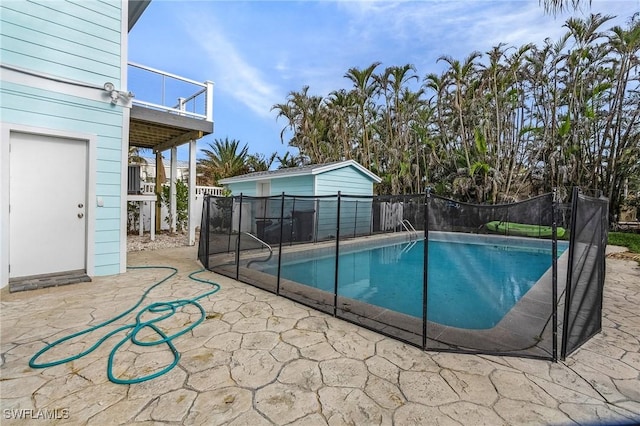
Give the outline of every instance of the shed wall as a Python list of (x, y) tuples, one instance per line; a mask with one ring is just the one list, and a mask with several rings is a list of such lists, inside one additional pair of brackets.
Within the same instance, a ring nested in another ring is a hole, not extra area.
[(340, 190), (343, 194), (358, 195), (373, 195), (373, 183), (369, 177), (361, 173), (353, 167), (343, 167), (341, 168), (316, 175), (315, 191), (315, 195), (335, 195)]
[(283, 192), (288, 195), (300, 195), (309, 196), (314, 195), (314, 176), (310, 175), (305, 175), (303, 176), (294, 176), (275, 179), (271, 179), (271, 195), (281, 195)]
[(255, 181), (251, 181), (249, 182), (243, 182), (231, 183), (227, 185), (229, 189), (232, 193), (232, 195), (237, 196), (241, 194), (248, 196), (252, 196), (252, 197), (257, 195), (257, 186)]
[[(345, 167), (317, 175), (316, 180), (316, 195), (335, 195), (339, 191), (346, 195), (358, 195), (371, 196), (373, 192), (373, 183), (370, 178), (352, 167)], [(371, 225), (370, 221), (372, 204), (370, 199), (356, 199), (343, 197), (341, 201), (340, 222), (340, 236), (347, 236), (369, 234)], [(337, 213), (337, 203), (323, 203), (317, 212), (318, 222), (317, 234), (319, 239), (323, 239), (336, 235)]]

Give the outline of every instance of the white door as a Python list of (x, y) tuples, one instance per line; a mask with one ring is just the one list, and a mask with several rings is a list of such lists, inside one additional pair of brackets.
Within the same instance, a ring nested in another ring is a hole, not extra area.
[(9, 252), (10, 278), (86, 269), (87, 142), (47, 136), (21, 133), (11, 133), (10, 142), (10, 235), (10, 248)]

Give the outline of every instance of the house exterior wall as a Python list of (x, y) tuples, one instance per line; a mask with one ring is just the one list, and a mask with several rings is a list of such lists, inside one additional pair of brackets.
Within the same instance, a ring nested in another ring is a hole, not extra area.
[(342, 168), (325, 172), (321, 174), (316, 175), (315, 190), (315, 195), (334, 195), (340, 190), (342, 194), (357, 195), (373, 195), (373, 183), (371, 179), (361, 173), (353, 167), (342, 167)]
[[(126, 201), (123, 197), (123, 174), (126, 180), (126, 160), (128, 141), (128, 106), (120, 104), (113, 105), (103, 87), (104, 83), (111, 82), (119, 90), (126, 90), (127, 2), (108, 2), (89, 0), (80, 2), (46, 1), (10, 1), (0, 2), (0, 51), (3, 66), (0, 84), (0, 95), (3, 147), (9, 142), (4, 140), (12, 131), (32, 132), (55, 135), (59, 137), (85, 135), (91, 140), (95, 151), (95, 161), (88, 166), (94, 185), (89, 189), (87, 202), (95, 206), (98, 198), (104, 206), (94, 208), (95, 214), (88, 218), (89, 240), (92, 246), (86, 249), (92, 258), (87, 260), (89, 275), (108, 275), (126, 270), (126, 247), (123, 206), (126, 214)], [(2, 205), (0, 219), (3, 224), (8, 221), (8, 180), (9, 156), (8, 147), (0, 150), (0, 169), (4, 170), (2, 174)], [(0, 287), (6, 285), (8, 280), (6, 272), (8, 260), (3, 257)], [(3, 254), (8, 251), (7, 229), (3, 226), (1, 242)]]
[(42, 71), (52, 75), (101, 86), (108, 80), (118, 88), (121, 84), (121, 58), (120, 54), (123, 2), (89, 0), (75, 3), (64, 1), (41, 1), (31, 2), (10, 0), (0, 3), (2, 27), (2, 41), (1, 45), (2, 62), (30, 70)]

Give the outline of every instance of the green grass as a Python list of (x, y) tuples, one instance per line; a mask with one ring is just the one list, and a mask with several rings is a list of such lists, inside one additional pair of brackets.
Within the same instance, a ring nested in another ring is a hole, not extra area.
[(613, 245), (627, 247), (631, 252), (636, 253), (640, 253), (640, 234), (633, 233), (613, 232), (609, 232), (608, 237), (608, 244)]

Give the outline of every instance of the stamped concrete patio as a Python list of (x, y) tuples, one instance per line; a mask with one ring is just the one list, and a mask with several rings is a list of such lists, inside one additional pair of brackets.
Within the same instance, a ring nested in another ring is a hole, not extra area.
[[(201, 301), (208, 317), (202, 324), (174, 342), (181, 355), (180, 363), (166, 375), (138, 384), (120, 385), (109, 382), (106, 371), (109, 352), (122, 336), (105, 341), (97, 351), (75, 361), (44, 369), (30, 369), (28, 360), (47, 342), (101, 322), (131, 307), (147, 287), (166, 275), (166, 270), (134, 270), (119, 276), (97, 278), (90, 283), (12, 294), (2, 292), (0, 381), (2, 424), (83, 424), (96, 425), (119, 424), (258, 425), (283, 424), (306, 425), (394, 425), (615, 424), (640, 423), (640, 269), (635, 262), (607, 259), (603, 331), (564, 362), (555, 363), (525, 359), (426, 352), (232, 280), (206, 272), (200, 276), (221, 283), (221, 291)], [(148, 299), (154, 301), (192, 297), (209, 290), (204, 284), (189, 280), (187, 274), (199, 268), (193, 247), (129, 253), (130, 265), (168, 265), (178, 267), (180, 274), (151, 292)], [(129, 378), (149, 374), (173, 361), (167, 347), (133, 347), (125, 345), (116, 357), (115, 376)], [(106, 333), (101, 331), (75, 339), (46, 355), (41, 361), (62, 358), (86, 349)], [(161, 326), (167, 334), (197, 320), (197, 311), (191, 308)], [(133, 314), (118, 323), (131, 322)]]

